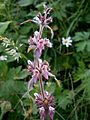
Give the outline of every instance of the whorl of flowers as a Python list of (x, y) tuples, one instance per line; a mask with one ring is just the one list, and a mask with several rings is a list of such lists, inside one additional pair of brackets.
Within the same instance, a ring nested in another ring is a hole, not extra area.
[(54, 102), (54, 97), (51, 95), (46, 91), (44, 91), (44, 99), (41, 93), (37, 94), (39, 93), (34, 93), (35, 98), (35, 102), (39, 110), (40, 116), (40, 118), (41, 120), (46, 119), (46, 115), (47, 116), (52, 120), (53, 119), (54, 111), (55, 113)]
[(47, 80), (49, 79), (49, 75), (50, 76), (55, 78), (55, 74), (54, 76), (50, 71), (49, 63), (45, 60), (43, 62), (40, 58), (44, 49), (46, 48), (44, 47), (48, 47), (51, 48), (52, 46), (52, 44), (48, 38), (42, 38), (42, 34), (45, 27), (50, 29), (52, 35), (53, 37), (53, 32), (51, 28), (50, 26), (49, 28), (49, 23), (52, 22), (52, 17), (49, 17), (50, 12), (51, 10), (52, 9), (45, 5), (44, 4), (44, 9), (43, 14), (39, 13), (34, 17), (31, 21), (39, 25), (39, 31), (35, 31), (33, 37), (29, 36), (31, 37), (28, 39), (29, 48), (32, 49), (33, 49), (34, 53), (34, 61), (28, 60), (28, 64), (27, 68), (29, 72), (30, 72), (32, 77), (31, 78), (29, 82), (28, 83), (28, 88), (30, 91), (33, 87), (33, 84), (38, 82), (37, 81), (41, 82), (40, 83), (40, 93), (36, 93), (34, 94), (35, 98), (35, 102), (39, 110), (40, 115), (40, 119), (42, 120), (46, 120), (48, 118), (51, 120), (53, 120), (54, 112), (55, 112), (54, 103), (54, 97), (48, 93), (49, 92), (44, 91), (43, 81), (42, 80), (43, 78)]
[(34, 55), (37, 59), (38, 58), (41, 56), (42, 52), (43, 49), (44, 51), (45, 47), (49, 47), (51, 48), (52, 47), (52, 43), (48, 40), (50, 39), (44, 38), (45, 39), (41, 38), (41, 36), (40, 32), (36, 31), (34, 33), (34, 37), (29, 36), (31, 37), (28, 39), (29, 47), (29, 48), (34, 49)]

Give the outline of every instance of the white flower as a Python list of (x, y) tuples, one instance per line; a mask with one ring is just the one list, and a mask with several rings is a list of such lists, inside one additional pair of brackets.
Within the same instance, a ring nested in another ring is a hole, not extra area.
[(7, 56), (6, 55), (4, 56), (0, 56), (0, 61), (4, 61), (5, 60), (6, 61), (7, 60)]
[(7, 48), (6, 51), (7, 55), (8, 53), (9, 55), (14, 57), (14, 59), (18, 61), (19, 59), (20, 56), (21, 58), (21, 54), (14, 49)]
[(72, 45), (72, 42), (71, 37), (67, 37), (69, 38), (62, 38), (62, 43), (64, 46), (65, 44), (67, 48), (68, 47)]

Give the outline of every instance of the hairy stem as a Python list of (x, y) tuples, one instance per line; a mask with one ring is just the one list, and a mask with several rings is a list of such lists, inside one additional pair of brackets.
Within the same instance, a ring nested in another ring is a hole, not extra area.
[(42, 75), (40, 75), (40, 90), (43, 97), (44, 100), (44, 90), (42, 80)]

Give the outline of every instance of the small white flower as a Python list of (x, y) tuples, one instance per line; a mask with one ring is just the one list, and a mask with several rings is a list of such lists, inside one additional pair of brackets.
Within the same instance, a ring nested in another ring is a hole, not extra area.
[(7, 56), (6, 55), (4, 56), (0, 56), (0, 61), (6, 61), (7, 60)]
[(9, 55), (14, 57), (14, 59), (18, 61), (21, 56), (21, 54), (14, 49), (7, 48), (6, 51), (7, 55), (8, 53)]
[(62, 43), (64, 46), (65, 44), (67, 48), (68, 47), (72, 45), (72, 42), (71, 37), (67, 37), (69, 38), (62, 38)]

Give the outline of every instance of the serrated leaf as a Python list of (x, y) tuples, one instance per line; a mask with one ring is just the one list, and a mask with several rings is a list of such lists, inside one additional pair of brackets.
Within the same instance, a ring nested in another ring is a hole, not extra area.
[(87, 44), (86, 42), (80, 42), (75, 45), (77, 50), (77, 52), (82, 51), (84, 50)]
[(73, 37), (74, 42), (75, 41), (83, 41), (84, 40), (85, 41), (86, 39), (87, 41), (90, 35), (90, 33), (88, 32), (76, 32), (75, 35), (75, 37)]
[(12, 80), (8, 80), (4, 82), (0, 87), (0, 97), (9, 98), (7, 97), (12, 97), (18, 93), (20, 94), (21, 93), (25, 91), (26, 87), (23, 81), (12, 81), (14, 80), (10, 81)]
[(69, 92), (70, 91), (64, 91), (63, 95), (59, 96), (58, 101), (59, 99), (58, 104), (62, 109), (66, 109), (67, 105), (71, 104), (72, 102), (72, 98)]
[(4, 22), (0, 22), (0, 35), (4, 33), (8, 27), (8, 26), (11, 22), (12, 21), (8, 21)]

